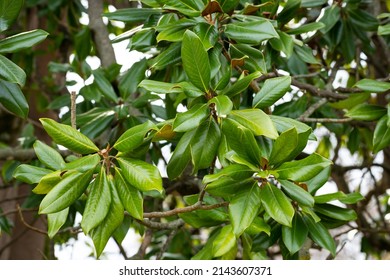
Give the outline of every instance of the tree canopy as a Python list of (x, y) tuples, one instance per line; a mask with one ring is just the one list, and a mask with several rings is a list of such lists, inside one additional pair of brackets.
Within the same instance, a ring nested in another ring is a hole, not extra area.
[[(0, 182), (0, 258), (40, 258), (32, 255), (13, 254), (16, 244), (30, 233), (39, 235), (31, 250), (43, 252), (45, 258), (54, 258), (52, 245), (65, 243), (82, 232), (93, 240), (95, 257), (101, 257), (108, 241), (112, 237), (125, 259), (274, 259), (309, 259), (315, 250), (327, 251), (329, 258), (336, 258), (343, 249), (345, 236), (354, 231), (360, 238), (361, 250), (367, 258), (385, 258), (389, 250), (390, 108), (388, 104), (390, 89), (390, 6), (388, 1), (328, 0), (207, 0), (79, 1), (12, 0), (0, 2), (0, 164), (2, 172)], [(121, 243), (131, 228), (143, 238), (138, 253), (130, 257)], [(114, 46), (126, 42), (127, 53), (115, 54)], [(80, 91), (70, 92), (69, 87), (80, 84)], [(140, 57), (130, 68), (125, 68), (134, 57)], [(93, 59), (101, 61), (99, 68), (90, 64)]]

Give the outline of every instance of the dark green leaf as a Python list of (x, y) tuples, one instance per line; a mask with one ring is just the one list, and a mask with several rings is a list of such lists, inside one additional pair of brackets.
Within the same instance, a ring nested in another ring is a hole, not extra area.
[(48, 35), (48, 33), (42, 30), (38, 29), (16, 34), (16, 35), (0, 40), (0, 53), (7, 53), (16, 52), (24, 49), (29, 48), (38, 43), (44, 40)]
[(378, 122), (375, 129), (373, 139), (373, 145), (374, 149), (373, 152), (376, 153), (390, 145), (390, 128), (388, 125), (388, 116), (386, 115), (381, 118)]
[(203, 44), (205, 49), (208, 50), (214, 47), (218, 39), (218, 31), (216, 27), (216, 26), (210, 24), (205, 22), (202, 22), (197, 25), (196, 25), (194, 29), (194, 33), (198, 35)]
[(238, 4), (239, 4), (240, 0), (216, 0), (219, 2), (220, 6), (225, 13), (228, 13), (235, 9)]
[(158, 42), (163, 41), (175, 42), (179, 42), (183, 40), (183, 37), (185, 33), (188, 29), (196, 24), (196, 21), (195, 21), (191, 19), (186, 19), (187, 18), (177, 21), (166, 24), (159, 25), (158, 24), (157, 29), (160, 33), (158, 34), (156, 38)]
[(340, 18), (340, 14), (341, 8), (337, 5), (331, 5), (333, 6), (329, 6), (324, 9), (324, 13), (323, 17), (320, 20), (321, 23), (325, 24), (325, 27), (321, 29), (321, 32), (324, 34), (329, 32), (336, 24), (339, 20)]
[(193, 129), (199, 126), (199, 124), (207, 118), (210, 114), (210, 112), (207, 104), (196, 104), (196, 105), (186, 112), (177, 114), (173, 124), (174, 131), (179, 132), (185, 132)]
[(113, 12), (107, 13), (102, 14), (109, 19), (119, 21), (131, 23), (143, 22), (144, 21), (148, 18), (153, 15), (158, 15), (162, 14), (162, 10), (160, 9), (148, 8), (128, 8), (124, 9), (120, 9)]
[(285, 244), (289, 251), (292, 255), (299, 251), (305, 242), (308, 235), (308, 229), (302, 219), (300, 215), (295, 215), (292, 222), (292, 226), (290, 227), (282, 226), (282, 235), (283, 243)]
[(24, 71), (20, 67), (10, 60), (4, 56), (0, 54), (0, 78), (1, 78), (11, 83), (18, 84), (21, 86), (24, 86), (26, 79), (26, 75)]
[(359, 81), (353, 86), (359, 88), (365, 91), (377, 93), (381, 93), (390, 90), (390, 84), (389, 82), (375, 81), (377, 80), (367, 79), (363, 79)]
[(277, 166), (281, 164), (286, 161), (292, 160), (291, 155), (298, 145), (298, 133), (295, 127), (281, 133), (279, 137), (275, 141), (273, 145), (271, 153), (269, 159), (269, 166)]
[(84, 135), (75, 129), (70, 126), (57, 123), (53, 120), (46, 118), (41, 118), (40, 120), (45, 130), (56, 143), (62, 145), (67, 148), (73, 151), (81, 154), (85, 154), (99, 151), (95, 144), (88, 138)]
[(268, 107), (272, 105), (284, 95), (290, 88), (291, 80), (291, 76), (285, 76), (283, 77), (279, 77), (266, 80), (263, 86), (259, 92), (255, 96), (253, 100), (253, 107), (264, 108)]
[(277, 19), (279, 23), (284, 24), (288, 23), (291, 19), (295, 17), (298, 10), (300, 8), (301, 0), (288, 0), (284, 7), (282, 11), (278, 14)]
[(69, 208), (65, 208), (65, 209), (55, 213), (52, 213), (47, 215), (48, 227), (48, 235), (50, 239), (52, 239), (58, 231), (65, 223), (67, 219), (69, 211)]
[(131, 95), (137, 91), (138, 84), (145, 78), (145, 73), (147, 69), (147, 60), (145, 59), (141, 59), (141, 60), (133, 64), (131, 68), (124, 73), (119, 82), (119, 88), (121, 95), (124, 100), (128, 99)]
[(280, 189), (271, 184), (267, 183), (261, 190), (260, 196), (262, 204), (267, 212), (274, 220), (283, 225), (290, 227), (292, 226), (292, 220), (295, 213), (294, 209), (290, 201)]
[(17, 179), (23, 182), (30, 184), (34, 184), (38, 183), (41, 179), (43, 177), (53, 171), (46, 169), (26, 164), (22, 164), (18, 166), (14, 172), (13, 176)]
[(149, 120), (143, 124), (137, 125), (129, 129), (120, 136), (113, 146), (116, 149), (122, 152), (128, 152), (133, 150), (137, 148), (143, 144), (150, 130), (157, 130), (157, 126), (152, 122)]
[(320, 246), (326, 249), (331, 252), (331, 253), (334, 257), (336, 253), (336, 246), (333, 238), (330, 234), (328, 230), (319, 222), (314, 222), (311, 218), (307, 216), (303, 216), (303, 220), (308, 228), (311, 239), (315, 242)]
[(357, 216), (354, 210), (350, 209), (343, 208), (330, 204), (318, 204), (314, 207), (314, 211), (321, 214), (332, 218), (337, 220), (346, 221), (351, 221), (356, 220)]
[(44, 143), (38, 140), (34, 143), (34, 150), (39, 160), (49, 168), (55, 170), (59, 170), (64, 168), (65, 166), (65, 162), (62, 157), (56, 150)]
[(359, 104), (348, 111), (345, 115), (356, 120), (363, 121), (371, 121), (378, 120), (386, 114), (387, 112), (386, 108), (385, 108), (381, 106), (368, 104)]
[(197, 87), (205, 92), (209, 91), (209, 85), (211, 76), (211, 72), (209, 60), (207, 52), (204, 47), (202, 42), (196, 34), (189, 30), (187, 30), (184, 35), (182, 45), (181, 53), (182, 55), (183, 67), (188, 77), (190, 82), (194, 84)]
[(162, 8), (169, 10), (175, 10), (187, 16), (192, 17), (196, 17), (200, 15), (203, 10), (205, 5), (202, 0), (166, 0), (162, 3), (166, 4)]
[(12, 24), (16, 19), (20, 11), (23, 6), (24, 2), (23, 0), (8, 0), (6, 1), (1, 1), (0, 4), (0, 32), (2, 32), (8, 29), (9, 29)]
[(314, 206), (315, 201), (311, 194), (306, 191), (301, 187), (297, 185), (292, 182), (284, 180), (279, 180), (280, 183), (285, 192), (289, 195), (291, 199), (298, 202), (301, 205), (312, 207)]
[(28, 116), (29, 106), (26, 99), (18, 85), (13, 83), (2, 80), (0, 80), (0, 103), (7, 109), (14, 114), (20, 117), (25, 118)]
[(240, 43), (248, 44), (253, 45), (259, 45), (262, 41), (273, 38), (278, 38), (278, 35), (272, 24), (267, 19), (259, 18), (262, 20), (250, 21), (246, 22), (230, 23), (225, 25), (225, 32), (226, 36)]
[(115, 92), (111, 84), (100, 69), (93, 71), (94, 81), (94, 82), (101, 93), (103, 95), (110, 100), (116, 102), (118, 101), (118, 97)]
[(158, 56), (151, 60), (151, 64), (150, 68), (154, 69), (159, 70), (165, 69), (168, 66), (178, 62), (181, 60), (181, 46), (182, 46), (181, 42), (177, 42), (172, 44), (165, 50), (158, 55)]
[(241, 93), (246, 90), (253, 80), (261, 76), (261, 72), (257, 71), (241, 78), (235, 82), (232, 86), (226, 86), (226, 88), (220, 92), (220, 95), (225, 95), (230, 97), (231, 98)]
[(306, 33), (318, 30), (323, 28), (326, 27), (324, 23), (320, 22), (314, 22), (306, 24), (293, 29), (287, 31), (288, 34), (296, 35), (299, 34)]

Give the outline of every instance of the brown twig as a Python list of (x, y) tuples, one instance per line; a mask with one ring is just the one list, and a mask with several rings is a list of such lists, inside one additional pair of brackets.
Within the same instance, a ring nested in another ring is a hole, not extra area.
[(178, 228), (172, 230), (168, 236), (162, 247), (160, 251), (156, 256), (156, 260), (161, 260), (163, 256), (163, 255), (167, 250), (169, 245), (174, 237), (177, 233), (178, 232)]
[(327, 123), (348, 123), (354, 120), (351, 118), (335, 119), (337, 118), (304, 118), (300, 117), (296, 120), (298, 120), (302, 122), (308, 122), (308, 123), (312, 122)]
[(23, 215), (22, 211), (19, 204), (17, 204), (17, 208), (19, 215), (20, 219), (24, 226), (25, 226), (31, 230), (32, 230), (39, 233), (46, 235), (48, 234), (48, 232), (32, 226), (25, 221)]
[(176, 220), (171, 222), (164, 223), (160, 222), (156, 222), (144, 219), (145, 220), (135, 220), (139, 223), (151, 229), (159, 229), (157, 230), (166, 229), (171, 229), (171, 230), (179, 228), (185, 224), (183, 220), (181, 219)]
[(144, 238), (137, 253), (128, 259), (137, 260), (144, 259), (146, 252), (146, 251), (150, 244), (152, 240), (153, 232), (151, 229), (147, 229), (145, 233)]

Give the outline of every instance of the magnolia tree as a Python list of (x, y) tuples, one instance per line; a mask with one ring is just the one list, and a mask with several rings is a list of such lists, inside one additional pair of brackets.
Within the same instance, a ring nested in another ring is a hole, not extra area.
[[(281, 256), (285, 259), (308, 259), (313, 249), (328, 251), (329, 258), (334, 258), (343, 247), (341, 240), (350, 231), (360, 232), (362, 252), (368, 257), (383, 257), (389, 247), (388, 202), (390, 124), (388, 103), (390, 54), (389, 43), (390, 26), (388, 9), (383, 2), (307, 0), (269, 1), (217, 0), (148, 0), (132, 2), (102, 1), (25, 1), (1, 3), (0, 79), (0, 101), (4, 109), (20, 117), (16, 143), (2, 142), (2, 189), (27, 187), (29, 192), (10, 209), (0, 204), (0, 230), (11, 240), (0, 248), (2, 254), (9, 242), (17, 242), (15, 219), (28, 231), (36, 231), (53, 240), (50, 244), (66, 242), (81, 231), (92, 239), (97, 259), (103, 252), (109, 239), (114, 238), (125, 258), (190, 259), (271, 259)], [(143, 238), (138, 253), (129, 257), (122, 243), (130, 228)], [(69, 94), (63, 84), (66, 73), (77, 74), (84, 82), (79, 92)], [(31, 11), (37, 8), (34, 20), (44, 21), (43, 30), (26, 31), (29, 25), (12, 24), (17, 17), (31, 20)], [(36, 68), (43, 50), (49, 54), (47, 76), (36, 76)], [(116, 60), (112, 45), (126, 40), (129, 52)], [(142, 58), (124, 72), (120, 67), (135, 54)], [(87, 61), (93, 56), (100, 58), (101, 67), (91, 68)], [(25, 85), (26, 73), (16, 64), (29, 65), (22, 60), (29, 58), (32, 62), (26, 70), (29, 83)], [(35, 211), (39, 214), (30, 223), (24, 219), (25, 213)], [(83, 12), (89, 15), (89, 23), (82, 25), (79, 20)], [(21, 197), (0, 197), (0, 203), (21, 199)], [(47, 225), (36, 226), (32, 223), (47, 217)], [(32, 89), (42, 92), (30, 104)], [(81, 224), (74, 223), (77, 212), (82, 215)], [(37, 47), (30, 49), (50, 33), (49, 37)], [(58, 53), (65, 57), (63, 61), (54, 59)]]

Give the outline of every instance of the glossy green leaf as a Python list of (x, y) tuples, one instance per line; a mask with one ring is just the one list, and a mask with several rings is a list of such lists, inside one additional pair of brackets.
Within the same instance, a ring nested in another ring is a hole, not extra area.
[(373, 141), (373, 145), (374, 149), (373, 152), (376, 153), (390, 145), (390, 128), (388, 125), (388, 121), (389, 117), (385, 114), (378, 122), (374, 131)]
[(100, 135), (106, 130), (109, 129), (112, 122), (115, 118), (115, 111), (111, 110), (107, 110), (98, 115), (90, 121), (86, 123), (80, 127), (80, 132), (89, 138), (93, 139), (98, 137)]
[(260, 196), (262, 204), (266, 211), (274, 220), (283, 225), (290, 227), (292, 226), (292, 220), (295, 213), (294, 209), (290, 201), (283, 192), (272, 184), (267, 183), (261, 190)]
[(100, 171), (90, 187), (90, 192), (89, 192), (81, 223), (81, 226), (85, 234), (87, 234), (94, 228), (100, 224), (104, 220), (108, 213), (111, 203), (111, 193), (109, 184), (106, 173), (105, 166), (102, 166)]
[(308, 229), (302, 219), (300, 215), (295, 215), (292, 221), (292, 226), (290, 227), (282, 226), (282, 236), (283, 242), (286, 246), (290, 253), (292, 255), (299, 251), (305, 242), (308, 235)]
[(229, 204), (229, 213), (231, 222), (233, 229), (233, 233), (237, 236), (241, 236), (244, 231), (251, 225), (258, 212), (260, 205), (260, 189), (257, 183), (254, 183), (249, 190), (244, 190), (237, 194), (232, 199)]
[(337, 220), (346, 221), (351, 221), (356, 220), (357, 216), (354, 210), (344, 208), (330, 204), (324, 203), (326, 204), (318, 204), (314, 207), (314, 211), (321, 214)]
[(109, 20), (113, 20), (131, 23), (143, 22), (151, 16), (154, 15), (158, 15), (162, 14), (162, 10), (160, 9), (148, 8), (127, 8), (123, 9), (119, 9), (113, 12), (105, 13), (102, 15), (108, 18)]
[(209, 100), (208, 104), (215, 104), (215, 108), (219, 117), (221, 117), (225, 116), (229, 114), (233, 108), (233, 103), (229, 97), (223, 95), (219, 95)]
[(53, 238), (57, 233), (59, 230), (65, 223), (67, 219), (69, 211), (69, 207), (62, 210), (58, 212), (54, 213), (52, 213), (47, 215), (48, 229), (48, 235), (50, 239), (54, 239)]
[(39, 160), (49, 168), (55, 170), (59, 170), (64, 168), (65, 166), (65, 162), (60, 154), (56, 150), (44, 143), (38, 140), (34, 143), (34, 150)]
[(338, 109), (348, 109), (348, 110), (358, 105), (363, 103), (369, 99), (371, 95), (371, 94), (367, 92), (364, 93), (360, 92), (362, 93), (350, 94), (349, 93), (348, 98), (345, 99), (331, 104), (332, 107)]
[(219, 127), (214, 120), (210, 120), (205, 122), (198, 127), (191, 141), (190, 148), (192, 160), (193, 168), (193, 172), (196, 173), (200, 169), (206, 169), (211, 165), (217, 154), (218, 149), (221, 137), (221, 132)]
[(279, 180), (283, 189), (290, 197), (292, 199), (300, 204), (305, 206), (312, 207), (314, 206), (315, 201), (311, 194), (305, 190), (301, 187), (297, 185), (292, 182), (285, 180)]
[[(281, 133), (294, 127), (295, 127), (298, 133), (298, 134), (307, 133), (307, 132), (312, 130), (311, 127), (303, 123), (293, 119), (285, 117), (275, 115), (271, 115), (268, 117), (270, 117), (275, 126), (277, 130), (277, 131)], [(309, 138), (311, 140), (316, 140), (314, 134), (311, 134)]]
[(354, 204), (360, 201), (365, 199), (365, 198), (361, 193), (357, 192), (351, 192), (353, 193), (346, 194), (344, 197), (340, 198), (339, 199), (340, 202), (347, 204)]
[(305, 45), (301, 46), (295, 45), (294, 47), (294, 51), (298, 56), (301, 60), (309, 64), (320, 64), (314, 56), (313, 54), (313, 50), (309, 47)]
[(48, 174), (52, 172), (52, 171), (47, 169), (38, 167), (32, 165), (24, 164), (20, 164), (15, 170), (13, 176), (17, 179), (23, 182), (30, 184), (34, 184), (38, 183), (41, 179), (43, 177)]
[(92, 177), (94, 170), (89, 171), (85, 173), (75, 172), (61, 180), (44, 198), (41, 203), (39, 209), (39, 214), (46, 214), (58, 212), (68, 207), (81, 196), (87, 187)]
[(226, 225), (228, 226), (224, 226), (215, 239), (213, 243), (213, 256), (216, 257), (220, 257), (227, 253), (235, 246), (237, 241), (231, 225)]
[(305, 24), (293, 29), (288, 30), (287, 33), (290, 34), (294, 35), (316, 31), (325, 27), (327, 26), (324, 23), (320, 22), (313, 22), (311, 23)]
[(177, 84), (163, 82), (151, 80), (143, 80), (138, 86), (143, 88), (151, 92), (162, 94), (173, 93), (179, 93), (183, 92), (182, 88)]
[(207, 185), (208, 184), (218, 181), (224, 177), (229, 177), (233, 179), (240, 180), (251, 177), (253, 175), (254, 171), (247, 167), (248, 166), (237, 164), (232, 164), (213, 174), (209, 174), (205, 176), (204, 177), (202, 182)]
[(269, 166), (277, 166), (287, 161), (292, 160), (291, 155), (298, 145), (298, 134), (295, 127), (281, 133), (274, 143), (272, 149), (269, 159)]
[(182, 55), (183, 67), (188, 77), (190, 82), (200, 89), (206, 92), (208, 92), (211, 75), (211, 70), (208, 56), (207, 52), (204, 47), (202, 42), (196, 34), (189, 30), (187, 30), (184, 35), (182, 45), (181, 53)]
[(122, 224), (124, 216), (124, 209), (122, 205), (118, 194), (114, 186), (113, 180), (112, 176), (108, 176), (108, 180), (111, 192), (112, 201), (107, 215), (103, 221), (95, 229), (91, 230), (90, 235), (93, 241), (95, 248), (96, 252), (96, 256), (99, 257), (103, 251), (109, 239), (117, 228)]
[(226, 36), (238, 42), (239, 43), (243, 43), (253, 45), (258, 45), (263, 41), (269, 39), (278, 37), (278, 35), (272, 24), (268, 20), (259, 18), (262, 20), (250, 21), (246, 22), (230, 23), (225, 25), (225, 32)]
[(218, 3), (219, 1), (220, 6), (225, 13), (228, 13), (235, 9), (235, 7), (239, 4), (240, 0), (217, 0)]
[(24, 86), (26, 79), (26, 75), (24, 71), (20, 67), (10, 60), (4, 56), (0, 54), (0, 78), (1, 78), (11, 83), (19, 84), (20, 86)]
[(185, 18), (180, 20), (166, 24), (158, 25), (156, 29), (160, 32), (159, 33), (156, 38), (158, 42), (163, 41), (175, 42), (179, 42), (183, 40), (183, 37), (186, 31), (187, 30), (192, 27), (197, 23), (193, 19), (189, 19)]
[(323, 204), (332, 201), (341, 199), (345, 197), (346, 196), (344, 192), (338, 191), (338, 192), (326, 194), (320, 195), (314, 197), (316, 205), (317, 204)]
[(220, 227), (215, 230), (211, 232), (210, 236), (201, 250), (194, 255), (191, 259), (192, 260), (211, 260), (213, 257), (213, 245), (214, 241), (218, 235), (221, 230), (221, 227)]
[(181, 138), (177, 145), (167, 166), (167, 172), (170, 179), (174, 179), (180, 176), (186, 169), (188, 165), (191, 161), (190, 144), (197, 129), (193, 129), (193, 130), (186, 132)]
[(42, 41), (50, 34), (45, 31), (37, 29), (38, 30), (33, 30), (17, 34), (0, 40), (0, 53), (10, 53), (19, 51), (24, 49), (29, 48), (36, 44), (37, 44)]
[(88, 138), (78, 131), (70, 126), (62, 124), (60, 124), (53, 120), (46, 118), (41, 118), (40, 120), (44, 128), (51, 138), (58, 144), (62, 145), (70, 150), (81, 154), (85, 154), (99, 151), (95, 144)]
[(71, 170), (73, 169), (76, 170), (80, 172), (85, 172), (91, 169), (94, 169), (99, 163), (101, 159), (99, 155), (97, 154), (91, 154), (93, 155), (89, 155), (81, 157), (73, 161), (66, 163), (64, 170)]
[(224, 198), (224, 199), (229, 200), (235, 195), (239, 192), (244, 190), (246, 189), (250, 189), (253, 184), (254, 180), (251, 176), (247, 176), (247, 177), (240, 180), (231, 178), (232, 177), (222, 177), (216, 181), (211, 182), (207, 186), (207, 192), (212, 195)]
[(150, 130), (157, 130), (157, 126), (152, 122), (149, 120), (143, 124), (137, 125), (129, 129), (120, 136), (113, 146), (113, 147), (119, 151), (124, 152), (128, 152), (137, 148), (143, 144)]
[(162, 179), (158, 169), (156, 166), (150, 164), (140, 160), (128, 158), (122, 158), (118, 157), (117, 159), (121, 167), (122, 173), (127, 181), (133, 186), (143, 192), (155, 190), (161, 193), (163, 190), (162, 183)]
[(331, 172), (332, 166), (331, 168), (331, 165), (319, 172), (316, 176), (311, 179), (306, 181), (306, 185), (308, 186), (308, 190), (311, 194), (315, 194), (317, 190), (321, 188), (328, 180)]
[(194, 29), (194, 33), (198, 35), (203, 44), (205, 49), (208, 50), (214, 47), (218, 39), (218, 31), (216, 26), (205, 22), (202, 22), (197, 25), (196, 25)]
[[(242, 67), (247, 70), (251, 73), (259, 72), (263, 73), (267, 73), (267, 66), (265, 60), (264, 54), (257, 48), (246, 44), (231, 44), (229, 48), (229, 52), (232, 59), (240, 60), (244, 59), (245, 64)], [(275, 40), (280, 40), (277, 38), (270, 39), (270, 43)], [(281, 40), (284, 38), (280, 38)]]
[(259, 92), (255, 96), (253, 100), (253, 107), (262, 108), (270, 107), (272, 105), (282, 97), (283, 97), (286, 92), (290, 89), (291, 81), (291, 76), (285, 76), (283, 77), (278, 77), (266, 80), (263, 86)]
[(381, 93), (390, 90), (390, 83), (388, 82), (378, 81), (370, 79), (363, 79), (359, 81), (353, 86), (362, 90), (370, 92)]
[(173, 127), (175, 132), (185, 132), (193, 129), (199, 126), (199, 124), (207, 118), (210, 114), (209, 108), (208, 108), (207, 104), (196, 104), (196, 105), (186, 112), (180, 113), (177, 114), (175, 119), (173, 123)]
[(42, 177), (38, 184), (32, 191), (33, 193), (38, 194), (46, 194), (53, 189), (55, 185), (56, 185), (63, 179), (71, 175), (71, 174), (75, 174), (74, 170), (67, 172), (63, 173), (63, 171), (58, 170), (53, 172), (52, 172)]
[(123, 206), (128, 213), (133, 217), (140, 220), (143, 219), (143, 198), (141, 192), (129, 184), (127, 183), (119, 169), (115, 168), (115, 174), (114, 178), (115, 186)]
[(29, 110), (29, 106), (26, 99), (19, 86), (16, 84), (2, 80), (0, 78), (0, 103), (8, 110), (19, 117), (26, 118)]
[(325, 168), (331, 165), (332, 163), (331, 161), (317, 154), (312, 154), (305, 158), (305, 159), (289, 162), (284, 163), (274, 170), (278, 173), (279, 179), (286, 179), (300, 182), (304, 182), (313, 178)]
[(119, 84), (119, 88), (121, 95), (124, 100), (128, 99), (131, 95), (132, 94), (136, 92), (139, 84), (145, 77), (145, 73), (147, 69), (147, 60), (145, 59), (141, 59), (141, 60), (133, 64), (130, 69), (126, 71), (120, 79)]
[(251, 225), (245, 230), (245, 234), (254, 235), (264, 232), (265, 233), (266, 233), (269, 237), (271, 233), (271, 229), (270, 225), (267, 224), (264, 219), (257, 216), (256, 216)]
[(253, 80), (261, 76), (261, 72), (257, 71), (241, 78), (235, 82), (232, 86), (228, 86), (220, 92), (220, 95), (225, 95), (231, 98), (241, 93), (246, 90)]
[(378, 120), (385, 115), (386, 115), (387, 111), (384, 107), (376, 105), (368, 104), (359, 104), (348, 111), (345, 115), (345, 116), (361, 121), (371, 121)]
[(288, 59), (289, 58), (290, 58), (293, 53), (294, 45), (294, 40), (292, 36), (286, 33), (281, 31), (277, 31), (279, 38), (273, 38), (269, 40), (270, 45), (276, 50), (277, 50), (284, 53)]
[(331, 252), (331, 253), (334, 257), (336, 253), (336, 246), (333, 238), (330, 234), (328, 230), (319, 222), (314, 222), (311, 217), (303, 216), (303, 220), (308, 228), (311, 239), (315, 242), (320, 246), (326, 249)]
[(196, 17), (200, 15), (202, 10), (203, 10), (205, 5), (202, 0), (166, 0), (162, 3), (166, 4), (162, 8), (169, 10), (175, 10), (187, 16), (192, 17)]
[(278, 138), (278, 133), (269, 116), (260, 109), (244, 109), (242, 110), (235, 110), (230, 113), (228, 117), (236, 121), (245, 127), (249, 129), (257, 136), (262, 135), (272, 139)]
[(5, 1), (1, 1), (0, 4), (0, 32), (2, 32), (10, 28), (12, 24), (16, 19), (20, 11), (23, 6), (24, 2), (23, 0), (9, 0)]

